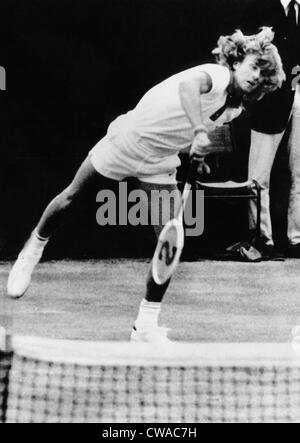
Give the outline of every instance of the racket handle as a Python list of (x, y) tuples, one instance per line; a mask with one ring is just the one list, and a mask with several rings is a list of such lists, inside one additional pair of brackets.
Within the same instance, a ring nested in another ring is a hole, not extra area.
[(199, 165), (199, 161), (196, 160), (192, 157), (191, 156), (190, 163), (190, 164), (187, 176), (186, 181), (189, 185), (192, 185), (194, 182), (196, 178), (197, 174), (197, 170)]
[(184, 212), (187, 201), (189, 197), (189, 194), (195, 181), (199, 162), (192, 158), (190, 160), (190, 164), (187, 175), (186, 180), (183, 191), (182, 192), (182, 202), (180, 207), (176, 218), (181, 219)]
[(190, 159), (190, 165), (188, 171), (184, 188), (182, 194), (182, 202), (176, 217), (178, 220), (182, 220), (182, 218), (189, 195), (193, 185), (196, 179), (198, 166), (199, 166), (199, 161), (194, 159), (192, 156)]

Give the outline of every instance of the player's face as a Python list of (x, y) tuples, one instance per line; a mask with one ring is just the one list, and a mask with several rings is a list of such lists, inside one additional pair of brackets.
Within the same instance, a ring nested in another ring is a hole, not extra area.
[(236, 62), (234, 65), (234, 81), (235, 87), (238, 93), (243, 94), (248, 94), (253, 92), (257, 89), (260, 84), (261, 80), (261, 69), (258, 65), (257, 60), (257, 56), (253, 55), (247, 55), (242, 62)]

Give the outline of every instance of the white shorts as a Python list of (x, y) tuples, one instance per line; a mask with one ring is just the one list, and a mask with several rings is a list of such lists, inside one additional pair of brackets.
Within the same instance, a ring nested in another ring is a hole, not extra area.
[(106, 136), (98, 142), (94, 148), (90, 151), (89, 155), (93, 166), (100, 174), (106, 177), (117, 181), (121, 181), (129, 177), (134, 177), (144, 182), (163, 184), (176, 184), (176, 169), (180, 164), (180, 160), (177, 153), (166, 155), (159, 152), (154, 152), (150, 153), (141, 147), (139, 149), (116, 145)]

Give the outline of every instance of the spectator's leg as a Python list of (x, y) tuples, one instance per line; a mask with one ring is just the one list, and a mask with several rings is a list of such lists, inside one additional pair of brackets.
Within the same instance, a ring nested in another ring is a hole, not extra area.
[[(271, 172), (277, 150), (283, 137), (284, 133), (278, 134), (268, 134), (251, 131), (251, 144), (249, 158), (249, 163), (248, 176), (249, 180), (256, 180), (261, 187), (261, 233), (263, 241), (267, 245), (273, 245), (272, 228), (270, 210), (270, 204), (269, 189)], [(252, 200), (249, 204), (249, 222), (250, 230), (255, 230), (257, 218), (257, 202)]]
[(299, 245), (299, 257), (300, 255), (300, 89), (299, 87), (296, 93), (293, 110), (292, 125), (291, 135), (289, 144), (290, 156), (291, 186), (290, 198), (288, 216), (288, 236), (291, 246)]

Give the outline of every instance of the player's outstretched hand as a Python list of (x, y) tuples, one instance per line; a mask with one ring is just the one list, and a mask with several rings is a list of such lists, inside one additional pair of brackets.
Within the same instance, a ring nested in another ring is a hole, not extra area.
[(197, 159), (201, 159), (210, 153), (212, 151), (208, 148), (211, 146), (211, 142), (206, 132), (205, 131), (201, 131), (201, 132), (196, 133), (195, 137), (193, 141), (190, 153), (193, 158)]
[(201, 175), (207, 175), (211, 173), (210, 168), (205, 161), (205, 156), (211, 152), (209, 148), (211, 146), (211, 142), (205, 130), (202, 130), (196, 134), (192, 145), (190, 154), (193, 159), (198, 162), (197, 172)]

